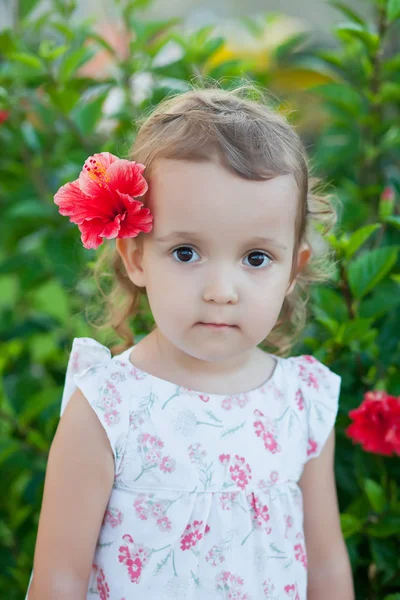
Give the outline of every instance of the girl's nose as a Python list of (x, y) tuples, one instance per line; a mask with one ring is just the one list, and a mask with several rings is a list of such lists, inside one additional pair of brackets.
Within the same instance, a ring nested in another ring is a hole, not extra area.
[(204, 287), (203, 298), (206, 302), (214, 302), (218, 304), (236, 304), (238, 301), (238, 293), (235, 285), (228, 273), (222, 273), (220, 272), (212, 277), (212, 279), (209, 279)]

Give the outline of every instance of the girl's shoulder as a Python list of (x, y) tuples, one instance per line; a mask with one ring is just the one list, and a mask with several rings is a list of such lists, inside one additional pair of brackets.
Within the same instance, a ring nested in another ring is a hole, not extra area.
[(301, 355), (278, 359), (284, 364), (286, 375), (301, 384), (306, 384), (302, 387), (310, 388), (318, 391), (322, 388), (331, 389), (335, 394), (339, 392), (341, 377), (324, 364), (314, 357), (310, 355)]
[(129, 429), (130, 417), (130, 396), (124, 383), (128, 380), (129, 372), (129, 351), (113, 357), (109, 349), (92, 338), (74, 338), (66, 372), (65, 384), (61, 404), (61, 417), (75, 390), (79, 388), (96, 414), (108, 437), (113, 451), (116, 466), (120, 462)]
[(285, 380), (290, 389), (290, 396), (293, 402), (293, 407), (298, 418), (306, 427), (308, 440), (307, 459), (316, 458), (320, 454), (327, 439), (334, 426), (339, 406), (339, 398), (341, 383), (341, 377), (313, 356), (307, 355), (301, 355), (283, 359), (279, 359), (285, 364)]
[[(61, 406), (61, 414), (64, 412), (66, 405), (74, 390), (79, 382), (85, 382), (85, 387), (93, 387), (97, 386), (109, 375), (111, 375), (111, 371), (122, 372), (127, 366), (125, 359), (125, 353), (113, 357), (109, 349), (92, 338), (74, 338), (67, 366), (65, 383)], [(115, 373), (114, 379), (118, 377)], [(129, 356), (126, 357), (129, 362)]]

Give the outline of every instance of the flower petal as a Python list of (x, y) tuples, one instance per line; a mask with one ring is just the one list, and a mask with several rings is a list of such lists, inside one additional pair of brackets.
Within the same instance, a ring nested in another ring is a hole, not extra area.
[(121, 225), (121, 221), (125, 220), (125, 214), (121, 215), (117, 215), (114, 220), (106, 224), (100, 236), (107, 239), (112, 239), (117, 237), (120, 230)]
[(70, 221), (77, 224), (81, 224), (84, 220), (98, 218), (108, 221), (114, 218), (117, 208), (124, 210), (124, 208), (119, 197), (114, 193), (103, 194), (99, 197), (89, 197), (82, 193), (78, 184), (78, 179), (61, 187), (54, 196), (54, 201), (59, 207), (59, 211), (61, 215), (70, 217)]
[(104, 221), (100, 219), (96, 218), (97, 219), (88, 220), (84, 221), (78, 225), (81, 232), (81, 240), (84, 247), (88, 249), (96, 248), (102, 243), (104, 238), (101, 235), (104, 229), (105, 225)]
[(84, 166), (79, 176), (79, 186), (81, 190), (85, 195), (93, 197), (98, 196), (100, 192), (102, 196), (108, 188), (108, 178), (107, 171), (111, 164), (120, 159), (108, 152), (102, 152), (89, 157), (85, 162)]
[(119, 194), (124, 201), (126, 209), (126, 214), (124, 219), (121, 223), (120, 230), (118, 236), (120, 238), (136, 237), (141, 232), (145, 232), (147, 233), (151, 231), (153, 226), (153, 217), (149, 208), (143, 206), (142, 202), (135, 200), (131, 200), (130, 196), (123, 194)]
[(97, 248), (102, 243), (105, 238), (110, 239), (117, 237), (120, 229), (120, 223), (124, 218), (124, 216), (117, 215), (112, 221), (106, 223), (100, 219), (95, 219), (87, 220), (80, 224), (78, 226), (81, 232), (81, 239), (85, 248)]
[(120, 193), (127, 194), (132, 197), (142, 196), (146, 193), (148, 186), (146, 179), (143, 177), (142, 173), (146, 167), (139, 163), (122, 159), (119, 159), (111, 164), (106, 173), (107, 178), (107, 182), (110, 188), (114, 190), (118, 190)]

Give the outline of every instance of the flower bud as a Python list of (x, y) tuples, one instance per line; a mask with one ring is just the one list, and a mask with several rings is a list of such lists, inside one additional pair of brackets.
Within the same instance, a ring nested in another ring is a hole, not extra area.
[(380, 219), (384, 221), (393, 214), (394, 207), (395, 203), (395, 193), (393, 187), (387, 185), (382, 192), (380, 197), (379, 210), (379, 215)]

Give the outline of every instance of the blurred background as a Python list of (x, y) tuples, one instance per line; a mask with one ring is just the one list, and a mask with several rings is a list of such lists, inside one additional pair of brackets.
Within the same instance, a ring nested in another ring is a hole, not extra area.
[[(329, 31), (333, 24), (340, 21), (340, 17), (333, 7), (323, 0), (303, 0), (299, 2), (295, 0), (248, 0), (244, 2), (240, 0), (221, 0), (217, 2), (212, 0), (156, 0), (146, 10), (146, 14), (154, 18), (162, 18), (176, 16), (181, 17), (187, 25), (199, 26), (218, 23), (241, 16), (252, 16), (265, 12), (278, 12), (302, 20), (312, 28), (321, 31)], [(76, 10), (76, 19), (93, 16), (97, 19), (105, 17), (105, 21), (118, 15), (116, 3), (111, 0), (88, 0), (84, 3), (80, 3)], [(11, 26), (15, 17), (17, 2), (10, 0), (2, 0), (0, 4), (0, 22), (4, 28)], [(359, 14), (365, 17), (372, 14), (373, 10), (372, 4), (365, 0), (351, 0), (347, 5), (358, 11)], [(51, 4), (51, 0), (43, 0), (39, 3), (38, 10), (46, 10)]]
[[(286, 115), (299, 132), (307, 148), (313, 174), (320, 178), (338, 210), (338, 225), (327, 241), (336, 264), (330, 285), (315, 285), (311, 291), (310, 318), (293, 354), (312, 354), (342, 376), (341, 404), (337, 421), (336, 474), (343, 530), (352, 564), (358, 600), (400, 600), (400, 336), (400, 7), (400, 0), (319, 1), (203, 0), (125, 0), (76, 2), (72, 0), (0, 0), (0, 197), (2, 233), (0, 240), (0, 472), (4, 493), (0, 495), (0, 597), (15, 600), (24, 598), (31, 571), (48, 451), (58, 423), (65, 370), (73, 337), (91, 336), (108, 345), (118, 342), (113, 332), (95, 328), (91, 317), (105, 314), (92, 274), (99, 252), (83, 250), (77, 228), (59, 215), (52, 198), (60, 186), (77, 178), (87, 156), (104, 150), (127, 157), (140, 120), (163, 98), (195, 85), (218, 85), (228, 89), (246, 81), (255, 84), (269, 103)], [(145, 299), (131, 325), (137, 339), (146, 334), (154, 324)]]

